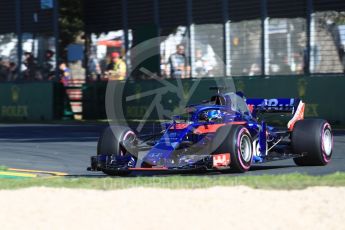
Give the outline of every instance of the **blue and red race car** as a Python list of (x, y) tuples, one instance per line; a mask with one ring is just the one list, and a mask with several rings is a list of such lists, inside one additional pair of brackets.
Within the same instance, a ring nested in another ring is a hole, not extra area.
[[(146, 171), (150, 170), (169, 171), (212, 170), (240, 172), (247, 172), (252, 165), (265, 162), (290, 158), (299, 166), (326, 165), (330, 162), (333, 148), (333, 136), (331, 126), (327, 121), (320, 119), (304, 119), (305, 104), (299, 99), (290, 98), (270, 99), (246, 99), (242, 93), (222, 93), (224, 89), (217, 87), (210, 87), (219, 91), (208, 100), (200, 104), (188, 106), (185, 114), (175, 116), (171, 122), (165, 124), (165, 129), (161, 132), (147, 136), (140, 136), (127, 127), (111, 126), (105, 129), (98, 142), (97, 151), (97, 156), (91, 157), (91, 165), (88, 169), (94, 171), (102, 171), (109, 175), (126, 175), (134, 171)], [(290, 113), (292, 117), (285, 128), (277, 128), (269, 125), (259, 116), (266, 113)]]

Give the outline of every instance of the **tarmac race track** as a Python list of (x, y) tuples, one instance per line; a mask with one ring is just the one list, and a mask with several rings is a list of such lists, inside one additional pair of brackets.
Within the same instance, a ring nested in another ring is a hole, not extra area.
[[(0, 125), (0, 164), (12, 168), (63, 172), (70, 175), (87, 176), (93, 175), (97, 176), (104, 175), (99, 172), (89, 172), (85, 170), (89, 165), (90, 156), (95, 155), (98, 137), (106, 125), (76, 124), (72, 125), (48, 124), (7, 124), (5, 125)], [(339, 171), (345, 171), (345, 131), (336, 131), (334, 139), (334, 148), (332, 162), (328, 165), (324, 167), (297, 167), (291, 159), (287, 160), (271, 162), (252, 167), (252, 169), (245, 175), (276, 174), (291, 173), (295, 172), (306, 173), (312, 175), (320, 175), (327, 174)], [(218, 174), (223, 175), (232, 176), (237, 174)]]

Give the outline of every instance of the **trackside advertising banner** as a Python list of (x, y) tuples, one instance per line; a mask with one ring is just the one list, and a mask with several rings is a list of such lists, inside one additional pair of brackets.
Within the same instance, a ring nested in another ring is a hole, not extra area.
[(54, 118), (53, 93), (53, 89), (54, 87), (52, 83), (25, 83), (21, 84), (7, 83), (2, 83), (0, 86), (0, 120), (20, 120), (24, 121), (45, 120), (51, 120)]

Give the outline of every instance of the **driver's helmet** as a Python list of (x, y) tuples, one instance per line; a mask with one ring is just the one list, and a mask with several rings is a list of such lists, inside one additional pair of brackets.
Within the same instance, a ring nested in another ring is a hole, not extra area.
[(207, 117), (209, 121), (221, 119), (221, 112), (218, 110), (210, 110), (209, 112), (208, 110)]

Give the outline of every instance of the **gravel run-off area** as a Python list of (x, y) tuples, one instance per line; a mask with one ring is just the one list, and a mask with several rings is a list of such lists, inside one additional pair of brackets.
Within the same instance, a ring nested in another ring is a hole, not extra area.
[(46, 188), (42, 187), (13, 190), (0, 190), (0, 217), (1, 229), (119, 229), (143, 229), (147, 230), (160, 229), (208, 229), (295, 229), (345, 229), (345, 187), (313, 187), (301, 190), (264, 190), (254, 189), (242, 186), (235, 187), (215, 187), (207, 189), (185, 190), (178, 190), (143, 188), (138, 188), (108, 191), (94, 190), (54, 188)]

